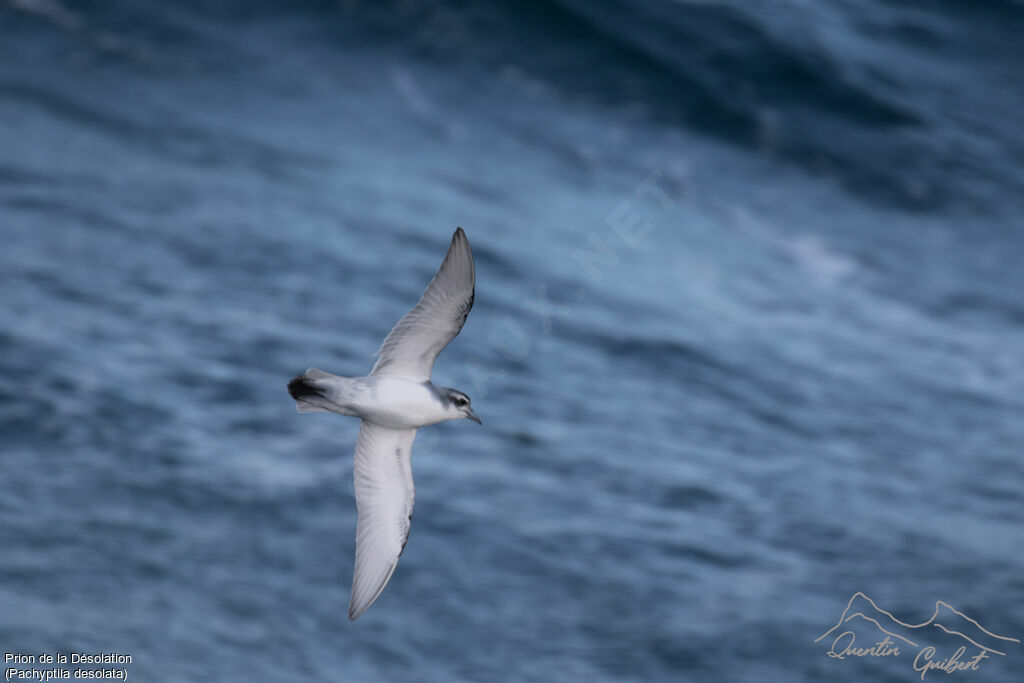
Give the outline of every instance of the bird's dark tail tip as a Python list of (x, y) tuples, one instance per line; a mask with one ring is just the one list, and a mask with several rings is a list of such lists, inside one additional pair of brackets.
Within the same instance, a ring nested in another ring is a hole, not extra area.
[(317, 388), (307, 379), (305, 375), (302, 375), (290, 380), (288, 384), (288, 391), (292, 398), (298, 401), (312, 396), (323, 397), (324, 393)]
[(295, 401), (298, 412), (329, 412), (331, 408), (330, 402), (327, 398), (325, 391), (319, 385), (320, 380), (316, 375), (321, 373), (312, 369), (288, 382), (288, 392)]

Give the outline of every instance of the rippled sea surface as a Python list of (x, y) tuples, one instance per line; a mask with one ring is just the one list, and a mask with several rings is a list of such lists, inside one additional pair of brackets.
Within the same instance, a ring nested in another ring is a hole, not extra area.
[[(1023, 5), (1011, 0), (581, 2), (106, 2), (0, 1), (0, 648), (5, 652), (117, 652), (131, 655), (130, 681), (919, 681), (910, 657), (830, 659), (821, 640), (857, 590), (905, 622), (923, 623), (942, 599), (996, 634), (1024, 639), (1024, 172)], [(350, 459), (359, 423), (336, 415), (297, 415), (284, 384), (308, 366), (362, 376), (385, 333), (421, 294), (458, 224), (467, 230), (477, 260), (477, 299), (464, 331), (440, 357), (434, 381), (466, 391), (485, 424), (448, 423), (421, 431), (415, 447), (416, 509), (410, 541), (389, 587), (358, 622), (346, 619), (356, 528)], [(924, 680), (1013, 681), (1024, 662), (1024, 644), (1008, 644), (976, 671), (929, 673)]]

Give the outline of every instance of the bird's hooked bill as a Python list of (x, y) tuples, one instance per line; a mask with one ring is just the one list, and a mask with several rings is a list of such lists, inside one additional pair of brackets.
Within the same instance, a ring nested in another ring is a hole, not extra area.
[(466, 413), (466, 417), (471, 420), (478, 424), (482, 425), (482, 421), (471, 409), (467, 409)]

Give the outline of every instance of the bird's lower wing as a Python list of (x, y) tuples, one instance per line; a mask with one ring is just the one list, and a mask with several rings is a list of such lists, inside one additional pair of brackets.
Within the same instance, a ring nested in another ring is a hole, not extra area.
[(393, 429), (373, 424), (364, 420), (361, 426), (355, 452), (354, 481), (358, 515), (355, 566), (349, 614), (350, 620), (355, 620), (375, 601), (389, 581), (407, 541), (414, 501), (414, 487), (411, 470), (411, 449), (417, 429)]

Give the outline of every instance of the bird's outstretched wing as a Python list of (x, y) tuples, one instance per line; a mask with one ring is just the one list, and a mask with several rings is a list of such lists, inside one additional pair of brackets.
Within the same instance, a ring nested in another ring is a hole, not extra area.
[(414, 501), (414, 487), (411, 469), (411, 450), (417, 429), (393, 429), (373, 424), (363, 420), (355, 449), (354, 484), (358, 515), (355, 565), (349, 613), (350, 620), (355, 620), (376, 600), (390, 579), (408, 538)]
[(389, 333), (377, 354), (379, 358), (371, 372), (372, 375), (396, 375), (420, 381), (428, 381), (437, 356), (460, 331), (473, 304), (475, 285), (475, 268), (468, 240), (463, 230), (459, 227), (454, 234), (448, 251), (442, 264), (415, 307), (407, 313)]

